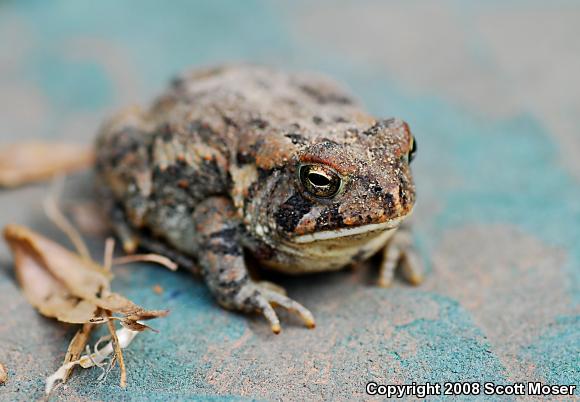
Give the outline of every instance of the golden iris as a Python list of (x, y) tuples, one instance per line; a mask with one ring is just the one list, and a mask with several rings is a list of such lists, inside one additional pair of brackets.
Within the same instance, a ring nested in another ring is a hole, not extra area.
[(338, 173), (328, 166), (320, 165), (301, 165), (299, 169), (299, 177), (302, 184), (309, 193), (316, 197), (325, 198), (330, 198), (339, 193), (342, 185), (342, 179)]

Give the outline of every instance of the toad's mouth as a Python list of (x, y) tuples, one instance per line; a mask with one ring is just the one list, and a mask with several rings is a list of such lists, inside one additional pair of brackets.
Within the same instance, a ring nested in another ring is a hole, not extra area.
[(322, 231), (298, 236), (292, 239), (293, 242), (302, 244), (328, 240), (333, 240), (339, 238), (369, 234), (373, 232), (382, 232), (396, 229), (408, 215), (405, 216), (394, 218), (382, 223), (371, 224), (349, 228), (344, 228), (333, 230)]

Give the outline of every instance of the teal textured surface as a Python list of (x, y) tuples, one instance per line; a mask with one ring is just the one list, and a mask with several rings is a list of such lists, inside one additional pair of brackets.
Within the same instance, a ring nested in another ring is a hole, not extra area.
[[(415, 237), (429, 271), (425, 284), (414, 289), (399, 281), (390, 289), (375, 288), (376, 270), (370, 265), (360, 270), (294, 278), (276, 277), (294, 299), (309, 307), (317, 319), (317, 329), (310, 331), (282, 312), (283, 332), (274, 337), (263, 319), (226, 312), (218, 307), (201, 281), (183, 272), (174, 273), (147, 264), (117, 268), (114, 288), (145, 307), (170, 309), (172, 314), (151, 324), (161, 332), (141, 334), (126, 352), (129, 386), (125, 391), (118, 386), (118, 369), (98, 383), (99, 369), (78, 371), (67, 385), (56, 390), (54, 399), (93, 400), (345, 399), (365, 398), (365, 383), (398, 384), (457, 381), (527, 382), (580, 385), (580, 117), (579, 65), (580, 4), (572, 1), (444, 2), (368, 1), (125, 1), (0, 1), (0, 143), (38, 137), (91, 142), (101, 121), (117, 108), (134, 103), (146, 103), (161, 90), (172, 75), (190, 67), (239, 60), (270, 64), (291, 70), (318, 70), (344, 82), (377, 116), (398, 116), (408, 121), (420, 145), (414, 168), (419, 200), (413, 219)], [(40, 317), (24, 299), (15, 283), (9, 252), (2, 242), (0, 251), (0, 360), (9, 370), (9, 381), (0, 388), (0, 400), (28, 400), (42, 397), (44, 379), (58, 367), (74, 330)], [(57, 239), (63, 239), (42, 214), (40, 201), (49, 187), (38, 185), (11, 191), (0, 190), (0, 225), (20, 222)], [(68, 180), (67, 195), (72, 199), (90, 199), (92, 176), (84, 173)], [(103, 238), (89, 238), (94, 256), (101, 254)], [(151, 291), (156, 284), (164, 289), (161, 295)]]

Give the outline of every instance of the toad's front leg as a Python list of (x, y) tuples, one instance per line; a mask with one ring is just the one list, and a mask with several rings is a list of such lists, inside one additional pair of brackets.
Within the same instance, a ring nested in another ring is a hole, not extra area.
[(397, 230), (391, 239), (383, 249), (383, 260), (380, 268), (378, 286), (386, 287), (390, 286), (393, 280), (395, 269), (400, 266), (402, 276), (410, 283), (414, 285), (419, 285), (423, 280), (423, 265), (419, 256), (413, 246), (412, 235), (407, 227), (402, 227)]
[(227, 308), (247, 312), (257, 312), (263, 314), (269, 322), (274, 333), (279, 333), (281, 329), (279, 320), (272, 306), (280, 306), (299, 315), (309, 328), (313, 328), (315, 324), (312, 314), (303, 306), (268, 286), (253, 281), (248, 274), (240, 241), (240, 227), (239, 222), (235, 215), (231, 201), (223, 197), (215, 197), (207, 200), (201, 205), (196, 208), (194, 217), (196, 224), (196, 230), (201, 236), (199, 255), (199, 261), (202, 268), (202, 273), (211, 291), (221, 305)]

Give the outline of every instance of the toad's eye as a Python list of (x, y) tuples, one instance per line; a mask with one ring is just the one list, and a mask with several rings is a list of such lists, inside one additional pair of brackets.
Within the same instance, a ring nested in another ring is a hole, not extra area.
[(412, 141), (409, 153), (408, 154), (408, 158), (409, 164), (413, 160), (416, 154), (417, 150), (417, 142), (414, 136), (411, 141)]
[(338, 173), (331, 168), (323, 165), (302, 165), (299, 169), (299, 177), (302, 184), (308, 192), (314, 196), (322, 198), (329, 198), (335, 196), (340, 191), (342, 184), (342, 180)]

